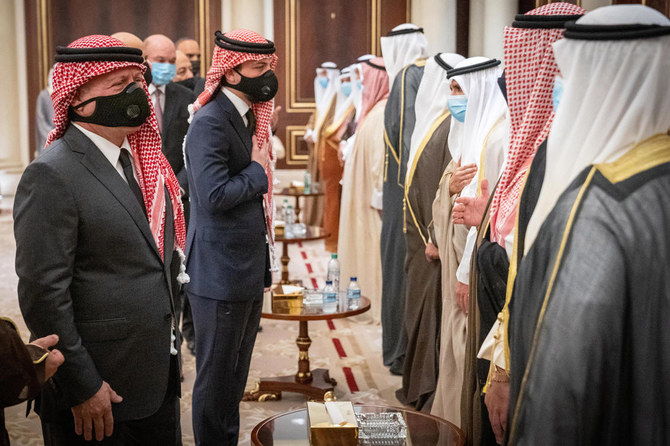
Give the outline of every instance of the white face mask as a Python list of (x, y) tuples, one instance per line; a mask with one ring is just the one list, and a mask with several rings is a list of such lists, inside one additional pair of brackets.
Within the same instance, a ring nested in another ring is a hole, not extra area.
[(562, 77), (556, 75), (552, 93), (552, 99), (554, 112), (556, 111), (560, 103), (562, 97), (563, 91), (563, 85), (564, 85)]

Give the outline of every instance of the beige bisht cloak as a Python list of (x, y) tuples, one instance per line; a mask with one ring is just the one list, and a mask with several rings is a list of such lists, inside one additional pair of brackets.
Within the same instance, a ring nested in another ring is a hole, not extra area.
[(441, 263), (441, 278), (442, 308), (440, 342), (439, 377), (431, 414), (444, 418), (458, 426), (460, 425), (461, 400), (467, 335), (467, 316), (457, 307), (455, 297), (456, 271), (461, 260), (468, 232), (466, 226), (453, 224), (451, 215), (454, 202), (458, 195), (450, 196), (449, 183), (455, 170), (455, 163), (453, 159), (444, 171), (433, 205), (434, 230)]
[(384, 144), (383, 138), (384, 128), (384, 111), (387, 100), (385, 99), (378, 102), (367, 115), (358, 130), (354, 146), (345, 164), (343, 177), (339, 229), (338, 252), (341, 268), (340, 274), (342, 287), (346, 287), (350, 277), (356, 276), (362, 293), (371, 300), (371, 317), (375, 323), (379, 323), (381, 308), (381, 261), (379, 248), (381, 228), (381, 217), (378, 210), (373, 205), (373, 197), (381, 193), (383, 182)]
[[(307, 170), (311, 173), (312, 183), (318, 183), (321, 188), (318, 191), (323, 193), (322, 176), (319, 166), (321, 141), (325, 131), (332, 122), (335, 113), (336, 95), (335, 94), (322, 116), (316, 110), (308, 125), (313, 122), (313, 132), (316, 136), (315, 144), (309, 143), (308, 147), (310, 151)], [(302, 222), (308, 225), (319, 226), (323, 225), (323, 196), (313, 196), (305, 199), (302, 214)]]

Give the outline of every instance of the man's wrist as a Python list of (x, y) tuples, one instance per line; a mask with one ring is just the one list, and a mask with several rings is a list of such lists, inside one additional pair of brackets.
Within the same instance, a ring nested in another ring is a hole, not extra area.
[(497, 383), (501, 384), (510, 382), (510, 375), (505, 369), (501, 368), (496, 365), (491, 380), (491, 382)]

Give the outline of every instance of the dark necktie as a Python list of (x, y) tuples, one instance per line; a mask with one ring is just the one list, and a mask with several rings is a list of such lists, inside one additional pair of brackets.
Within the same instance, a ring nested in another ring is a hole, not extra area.
[(245, 115), (247, 119), (247, 128), (252, 136), (255, 132), (256, 126), (256, 121), (255, 116), (252, 109), (250, 108)]
[(135, 179), (129, 153), (126, 149), (121, 148), (120, 153), (120, 160), (123, 170), (125, 176), (129, 186), (131, 190), (135, 196), (143, 211), (146, 218), (147, 213), (142, 193), (138, 183)]

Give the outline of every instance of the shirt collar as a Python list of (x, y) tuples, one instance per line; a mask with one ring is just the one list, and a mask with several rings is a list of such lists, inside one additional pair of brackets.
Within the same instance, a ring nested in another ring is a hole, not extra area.
[(153, 83), (150, 83), (148, 87), (149, 94), (152, 95), (156, 90), (160, 90), (162, 92), (161, 93), (165, 94), (165, 91), (166, 85), (163, 85), (157, 86)]
[(98, 148), (114, 167), (116, 167), (120, 154), (120, 149), (123, 148), (128, 150), (131, 155), (133, 153), (129, 144), (127, 137), (124, 140), (120, 148), (116, 145), (103, 137), (86, 129), (75, 123), (72, 124), (92, 141), (94, 145)]
[(244, 117), (250, 108), (250, 106), (242, 99), (231, 91), (225, 87), (222, 87), (222, 91), (230, 100), (240, 115)]

